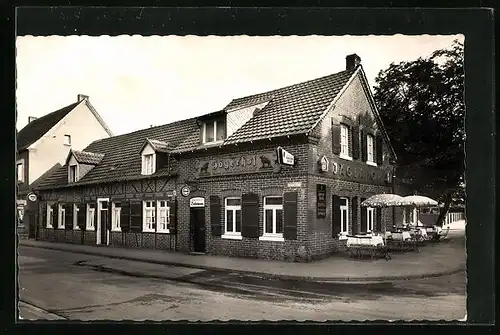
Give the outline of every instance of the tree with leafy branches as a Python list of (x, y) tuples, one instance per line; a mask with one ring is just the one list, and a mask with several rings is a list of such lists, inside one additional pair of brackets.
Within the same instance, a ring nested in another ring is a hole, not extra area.
[(441, 225), (454, 199), (458, 200), (464, 193), (464, 152), (465, 130), (464, 120), (465, 114), (464, 89), (464, 44), (455, 40), (449, 48), (437, 50), (428, 57), (396, 64), (392, 63), (387, 69), (380, 71), (375, 80), (374, 97), (398, 158), (396, 176), (409, 183), (419, 192), (436, 198), (444, 204), (436, 223)]

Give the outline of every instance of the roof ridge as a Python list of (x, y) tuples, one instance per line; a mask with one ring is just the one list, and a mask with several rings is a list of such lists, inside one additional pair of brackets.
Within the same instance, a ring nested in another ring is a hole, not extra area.
[(237, 100), (243, 99), (247, 99), (253, 97), (257, 97), (257, 96), (269, 94), (270, 95), (274, 92), (283, 90), (288, 89), (292, 87), (306, 84), (312, 82), (328, 78), (329, 77), (338, 75), (344, 72), (354, 71), (356, 70), (345, 70), (334, 73), (333, 73), (319, 77), (300, 82), (292, 84), (264, 92), (252, 94), (250, 95), (237, 98), (231, 100), (229, 104), (226, 107), (230, 105), (233, 102)]

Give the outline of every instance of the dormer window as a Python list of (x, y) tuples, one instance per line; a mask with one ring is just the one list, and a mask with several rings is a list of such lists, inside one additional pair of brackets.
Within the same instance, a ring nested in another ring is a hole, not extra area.
[(77, 175), (77, 165), (70, 165), (69, 168), (69, 182), (76, 182), (78, 180)]
[(155, 169), (154, 168), (155, 166), (154, 161), (155, 155), (153, 154), (144, 154), (142, 157), (142, 174), (145, 175), (149, 175), (153, 174)]
[(222, 142), (225, 138), (225, 132), (226, 134), (225, 124), (224, 120), (215, 120), (213, 121), (208, 121), (204, 123), (202, 128), (203, 136), (203, 144)]

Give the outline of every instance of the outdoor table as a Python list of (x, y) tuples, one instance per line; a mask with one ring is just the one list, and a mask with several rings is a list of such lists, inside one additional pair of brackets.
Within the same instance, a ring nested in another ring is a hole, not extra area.
[(347, 247), (351, 255), (360, 258), (362, 257), (363, 251), (368, 251), (372, 259), (376, 256), (384, 256), (388, 261), (391, 257), (388, 252), (382, 236), (380, 235), (369, 234), (365, 235), (347, 235)]
[(404, 231), (398, 230), (400, 231), (394, 231), (389, 235), (392, 237), (387, 239), (389, 249), (394, 249), (404, 251), (410, 249), (417, 251), (419, 251), (417, 245), (417, 241), (410, 233), (410, 231)]

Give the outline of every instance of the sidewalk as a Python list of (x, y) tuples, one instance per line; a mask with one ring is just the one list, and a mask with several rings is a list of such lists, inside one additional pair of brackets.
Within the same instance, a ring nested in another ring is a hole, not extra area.
[(360, 260), (347, 257), (343, 254), (334, 255), (328, 258), (310, 263), (298, 263), (207, 255), (191, 255), (178, 252), (171, 252), (156, 250), (143, 250), (107, 247), (99, 247), (82, 245), (25, 240), (19, 240), (20, 246), (37, 247), (120, 259), (200, 269), (237, 272), (272, 277), (313, 281), (360, 282), (406, 279), (414, 279), (446, 275), (465, 270), (466, 262), (465, 241), (463, 237), (459, 237), (437, 243), (430, 243), (420, 248), (420, 252), (391, 253), (392, 259), (388, 261), (384, 259), (370, 260)]

